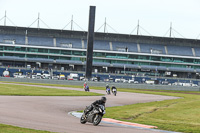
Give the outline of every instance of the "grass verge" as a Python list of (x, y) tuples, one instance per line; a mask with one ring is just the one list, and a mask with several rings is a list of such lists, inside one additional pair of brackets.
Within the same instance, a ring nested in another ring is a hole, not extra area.
[(161, 101), (146, 103), (141, 103), (130, 105), (114, 107), (107, 108), (105, 117), (131, 122), (137, 123), (157, 126), (160, 129), (164, 130), (181, 132), (190, 133), (199, 133), (200, 131), (200, 107), (199, 105), (200, 97), (198, 92), (191, 92), (194, 94), (184, 94), (187, 92), (167, 91), (161, 91), (157, 92), (154, 90), (138, 90), (124, 89), (127, 91), (141, 93), (155, 94), (162, 95), (181, 97), (180, 99), (177, 99)]
[(29, 86), (18, 85), (8, 84), (1, 84), (0, 87), (0, 95), (8, 95), (25, 96), (99, 96), (103, 94), (101, 94), (90, 92), (79, 91), (71, 90), (58, 89), (50, 88), (39, 87)]
[(54, 132), (44, 131), (31, 129), (23, 128), (18, 127), (9, 125), (1, 124), (0, 125), (0, 133), (52, 133)]

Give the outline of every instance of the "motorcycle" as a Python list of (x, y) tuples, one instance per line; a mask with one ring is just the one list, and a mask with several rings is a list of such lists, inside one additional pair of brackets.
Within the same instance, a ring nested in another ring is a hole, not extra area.
[(110, 88), (106, 88), (106, 92), (109, 96), (110, 94)]
[(102, 118), (105, 113), (105, 107), (102, 105), (98, 105), (95, 107), (93, 107), (93, 109), (85, 115), (86, 111), (87, 113), (88, 107), (86, 107), (84, 111), (82, 117), (81, 115), (80, 122), (81, 124), (85, 124), (87, 122), (93, 123), (94, 126), (96, 126), (101, 122)]
[(87, 92), (91, 91), (89, 90), (89, 86), (87, 86), (84, 88), (86, 92)]
[(114, 95), (115, 97), (117, 93), (117, 92), (116, 88), (114, 88), (113, 87), (112, 92)]

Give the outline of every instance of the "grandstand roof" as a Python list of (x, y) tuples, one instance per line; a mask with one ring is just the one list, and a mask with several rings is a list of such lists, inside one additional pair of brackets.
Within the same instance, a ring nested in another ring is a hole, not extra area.
[[(200, 40), (194, 39), (184, 39), (180, 38), (160, 37), (154, 36), (134, 35), (122, 34), (106, 33), (96, 32), (95, 35), (95, 40), (101, 40), (125, 42), (144, 43), (149, 43), (165, 45), (172, 45), (187, 46), (191, 46), (200, 47)], [(55, 37), (59, 37), (78, 38), (87, 39), (87, 32), (81, 31), (62, 30), (56, 29), (50, 29), (32, 28), (24, 27), (6, 26), (0, 26), (0, 34), (16, 34), (20, 35), (37, 36)]]

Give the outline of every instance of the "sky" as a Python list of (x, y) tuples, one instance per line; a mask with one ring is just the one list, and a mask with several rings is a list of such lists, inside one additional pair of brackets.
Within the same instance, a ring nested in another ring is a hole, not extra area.
[(146, 35), (166, 37), (170, 37), (170, 24), (172, 28), (171, 36), (177, 38), (200, 39), (200, 0), (0, 0), (0, 25), (4, 25), (5, 19), (5, 11), (6, 13), (6, 25), (11, 26), (28, 27), (37, 28), (38, 24), (37, 18), (39, 14), (39, 27), (42, 28), (60, 29), (71, 30), (71, 21), (73, 15), (73, 30), (84, 31), (88, 31), (89, 6), (96, 6), (95, 27), (95, 32), (104, 32), (105, 22), (106, 24), (106, 28), (105, 33), (111, 33), (128, 34), (137, 35), (137, 26), (139, 23), (139, 35)]

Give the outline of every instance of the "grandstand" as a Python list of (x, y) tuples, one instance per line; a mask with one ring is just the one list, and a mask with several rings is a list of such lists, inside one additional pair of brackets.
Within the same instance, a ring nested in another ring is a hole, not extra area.
[[(123, 74), (124, 72), (132, 74), (137, 73), (143, 73), (147, 72), (156, 74), (162, 76), (171, 76), (176, 75), (184, 78), (189, 77), (196, 78), (200, 72), (200, 40), (163, 37), (148, 36), (104, 33), (95, 33), (93, 60), (93, 72), (95, 68), (99, 72), (116, 73)], [(35, 68), (40, 67), (46, 69), (52, 68), (53, 69), (61, 69), (63, 66), (65, 70), (84, 71), (86, 62), (87, 38), (87, 32), (79, 31), (46, 29), (6, 26), (0, 26), (0, 64), (3, 66), (26, 67), (28, 65)], [(38, 64), (42, 64), (39, 67)]]

